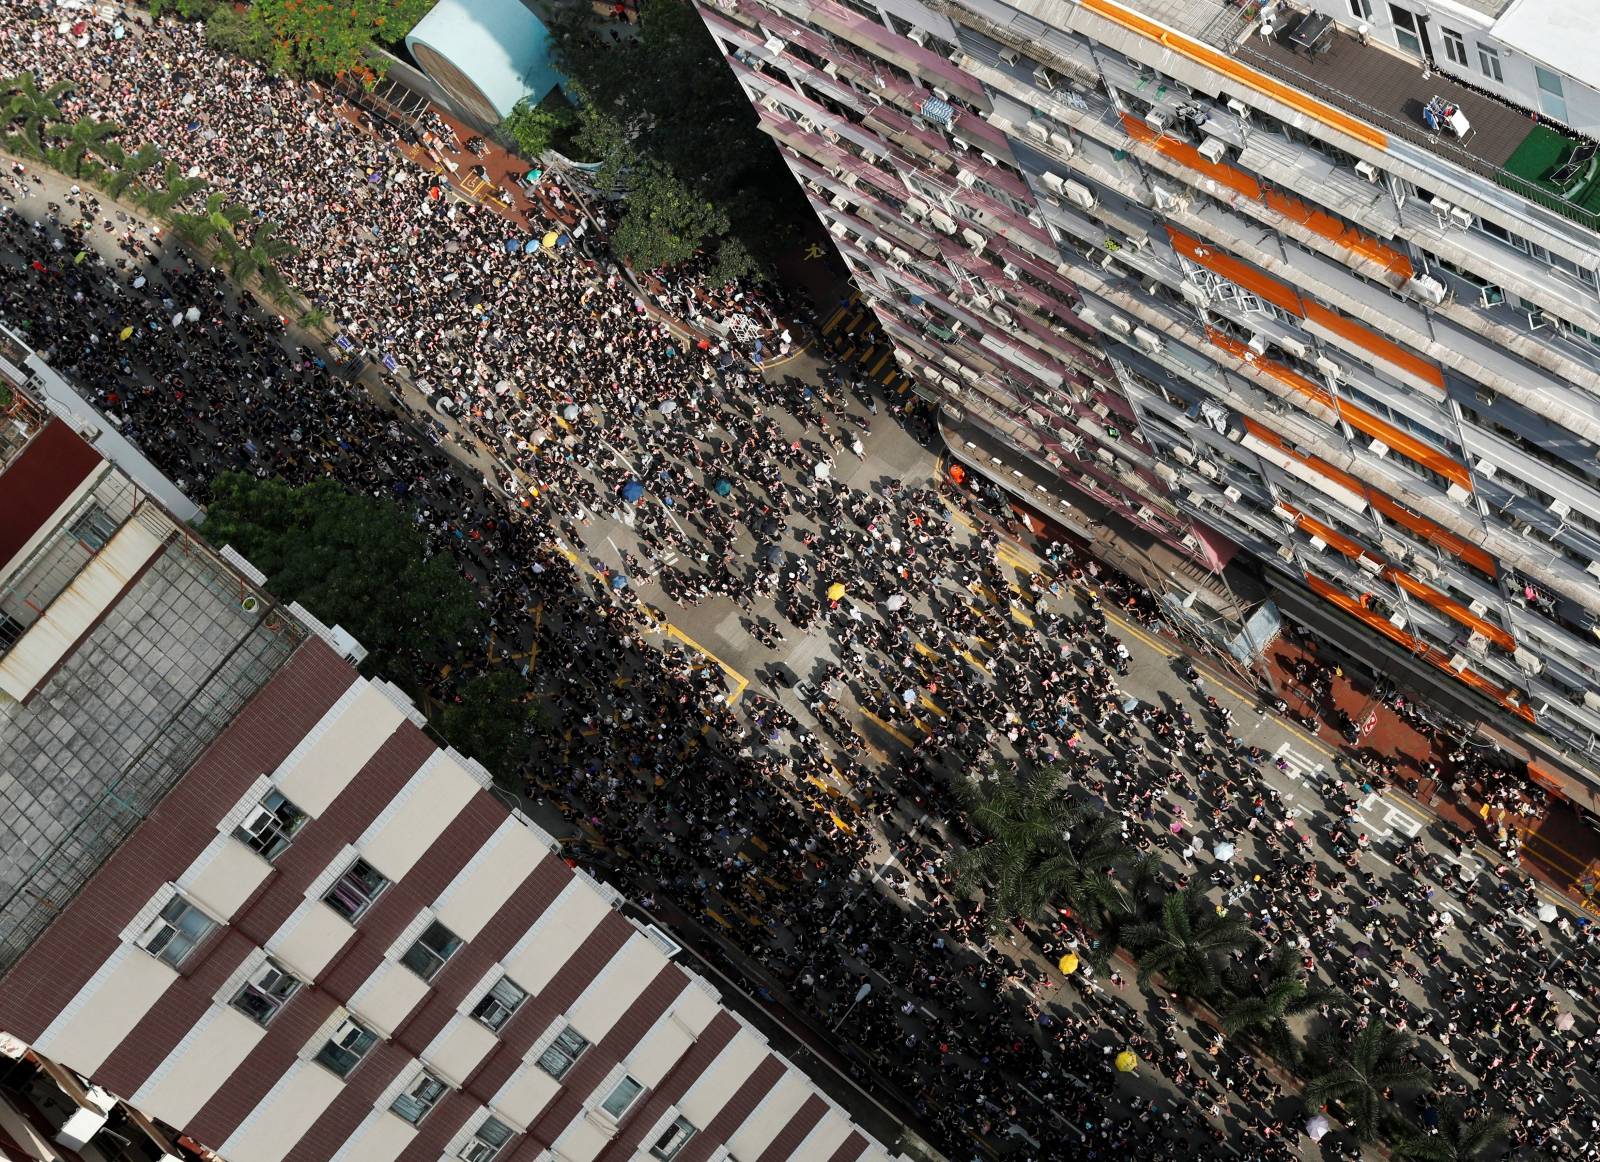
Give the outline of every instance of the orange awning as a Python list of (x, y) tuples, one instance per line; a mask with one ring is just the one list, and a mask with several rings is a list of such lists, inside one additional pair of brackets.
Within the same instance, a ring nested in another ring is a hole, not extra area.
[(1368, 351), (1379, 359), (1416, 377), (1443, 391), (1445, 387), (1443, 376), (1438, 366), (1373, 331), (1362, 324), (1314, 303), (1307, 303), (1305, 317)]
[(1151, 146), (1161, 153), (1235, 191), (1254, 200), (1262, 198), (1261, 186), (1248, 172), (1231, 165), (1211, 161), (1200, 154), (1197, 148), (1180, 139), (1156, 132), (1134, 115), (1125, 112), (1121, 114), (1122, 125), (1132, 137)]
[(1396, 568), (1390, 571), (1392, 578), (1401, 588), (1483, 636), (1506, 651), (1514, 651), (1517, 647), (1513, 636), (1500, 626), (1477, 615), (1467, 606)]

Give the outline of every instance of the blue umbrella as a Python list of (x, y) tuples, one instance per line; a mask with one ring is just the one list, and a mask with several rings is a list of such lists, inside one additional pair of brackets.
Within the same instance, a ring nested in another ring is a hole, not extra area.
[(635, 479), (630, 479), (622, 485), (621, 494), (624, 500), (634, 504), (641, 499), (645, 492), (645, 488), (641, 482)]
[(523, 253), (531, 253), (535, 252), (540, 248), (538, 239), (530, 238), (523, 243), (522, 247)]
[(717, 479), (712, 487), (714, 491), (718, 496), (726, 497), (731, 494), (733, 486), (730, 481), (724, 478)]
[(521, 244), (515, 239), (506, 240), (505, 248), (508, 253), (514, 253), (521, 249)]
[(621, 574), (613, 574), (610, 579), (610, 585), (613, 590), (621, 590), (626, 588), (629, 583), (627, 577)]

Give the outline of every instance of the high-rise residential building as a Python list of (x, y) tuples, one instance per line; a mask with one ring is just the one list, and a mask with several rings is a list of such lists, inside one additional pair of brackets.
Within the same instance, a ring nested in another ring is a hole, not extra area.
[(299, 607), (277, 603), (245, 559), (204, 544), (178, 517), (198, 512), (19, 342), (0, 336), (0, 1056), (0, 1156), (44, 1162), (218, 1157), (230, 1162), (593, 1162), (598, 1159), (886, 1162), (890, 1154), (768, 1041), (769, 1016), (731, 1004), (652, 919), (564, 859), (549, 834), (496, 798), (487, 770), (430, 737), (425, 720), (395, 685), (359, 674), (360, 645)]
[[(1205, 0), (701, 0), (703, 17), (923, 393), (942, 404), (952, 452), (1054, 517), (1093, 500), (1212, 571), (1245, 565), (1276, 608), (1420, 696), (1433, 710), (1532, 760), (1535, 777), (1591, 806), (1600, 776), (1600, 232), (1600, 75), (1589, 52), (1600, 40), (1600, 8), (1553, 0), (1306, 0), (1296, 5)], [(1175, 588), (1205, 589), (1175, 573)]]

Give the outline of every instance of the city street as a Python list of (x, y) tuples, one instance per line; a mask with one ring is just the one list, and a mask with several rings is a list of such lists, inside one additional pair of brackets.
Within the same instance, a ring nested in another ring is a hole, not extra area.
[[(1589, 927), (1496, 855), (1439, 826), (1397, 789), (1369, 787), (1323, 743), (1209, 675), (1186, 680), (1186, 664), (1147, 623), (1148, 595), (1108, 571), (1073, 587), (1070, 572), (1095, 566), (1001, 537), (969, 495), (941, 481), (927, 417), (899, 415), (901, 397), (841, 380), (819, 344), (762, 373), (661, 325), (606, 263), (506, 246), (504, 223), (479, 206), (430, 209), (414, 169), (346, 125), (337, 140), (375, 180), (317, 173), (282, 207), (303, 245), (292, 273), (335, 310), (363, 348), (409, 371), (355, 384), (210, 270), (104, 204), (89, 209), (59, 181), (13, 173), (2, 244), (9, 278), (0, 309), (198, 499), (222, 469), (344, 484), (398, 502), (480, 590), (490, 629), (416, 694), (432, 708), (451, 704), (466, 677), (515, 666), (547, 713), (518, 769), (501, 771), (574, 855), (651, 909), (717, 934), (727, 950), (692, 941), (773, 1012), (806, 1021), (810, 1043), (835, 1039), (854, 1077), (943, 1153), (1059, 1158), (1061, 1135), (1128, 1157), (1351, 1157), (1358, 1149), (1337, 1125), (1318, 1147), (1303, 1131), (1313, 1113), (1257, 1042), (1219, 1035), (1213, 1017), (1105, 947), (1081, 917), (1058, 913), (1026, 934), (956, 885), (953, 863), (983, 836), (965, 799), (1013, 772), (1042, 770), (1120, 835), (1111, 865), (1144, 925), (1160, 924), (1163, 899), (1193, 899), (1201, 920), (1243, 919), (1254, 937), (1219, 948), (1208, 962), (1249, 982), (1280, 971), (1343, 995), (1288, 1018), (1294, 1033), (1387, 1025), (1415, 1037), (1429, 1080), (1393, 1112), (1427, 1125), (1447, 1108), (1517, 1117), (1507, 1132), (1520, 1157), (1586, 1157), (1595, 1092), (1581, 1054), (1596, 1031)], [(204, 112), (228, 133), (272, 141), (240, 117), (303, 125), (302, 99), (335, 123), (323, 96), (272, 83), (237, 62), (227, 66), (273, 98), (245, 108), (210, 93)], [(248, 194), (254, 175), (209, 138), (193, 146)], [(159, 40), (129, 60), (129, 77), (165, 76)], [(1084, 953), (1069, 980), (1055, 966), (1070, 949)], [(190, 303), (206, 305), (194, 323), (166, 322)], [(32, 67), (31, 47), (18, 40), (3, 49)], [(162, 109), (175, 125), (201, 124), (196, 114)]]

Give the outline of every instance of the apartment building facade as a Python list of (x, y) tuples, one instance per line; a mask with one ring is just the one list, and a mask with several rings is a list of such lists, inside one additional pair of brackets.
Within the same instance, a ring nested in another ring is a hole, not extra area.
[(299, 607), (276, 603), (248, 561), (204, 544), (135, 480), (149, 465), (108, 463), (60, 413), (25, 393), (31, 378), (6, 356), (6, 411), (0, 429), (0, 1003), (0, 1155), (54, 1161), (219, 1157), (227, 1162), (493, 1162), (884, 1160), (891, 1155), (683, 960), (678, 944), (608, 887), (569, 865), (550, 836), (494, 795), (489, 771), (430, 737), (423, 717), (393, 684), (359, 675), (360, 645)]
[(1048, 513), (1089, 495), (1207, 566), (1248, 559), (1278, 606), (1461, 723), (1532, 759), (1535, 777), (1592, 807), (1600, 773), (1600, 221), (1600, 156), (1566, 127), (1594, 131), (1594, 93), (1549, 25), (1597, 20), (1555, 0), (1414, 4), (1322, 0), (1301, 9), (1187, 0), (704, 0), (701, 13), (921, 389), (945, 407), (951, 451), (997, 442), (1032, 462), (1029, 476), (998, 454), (969, 461)]

